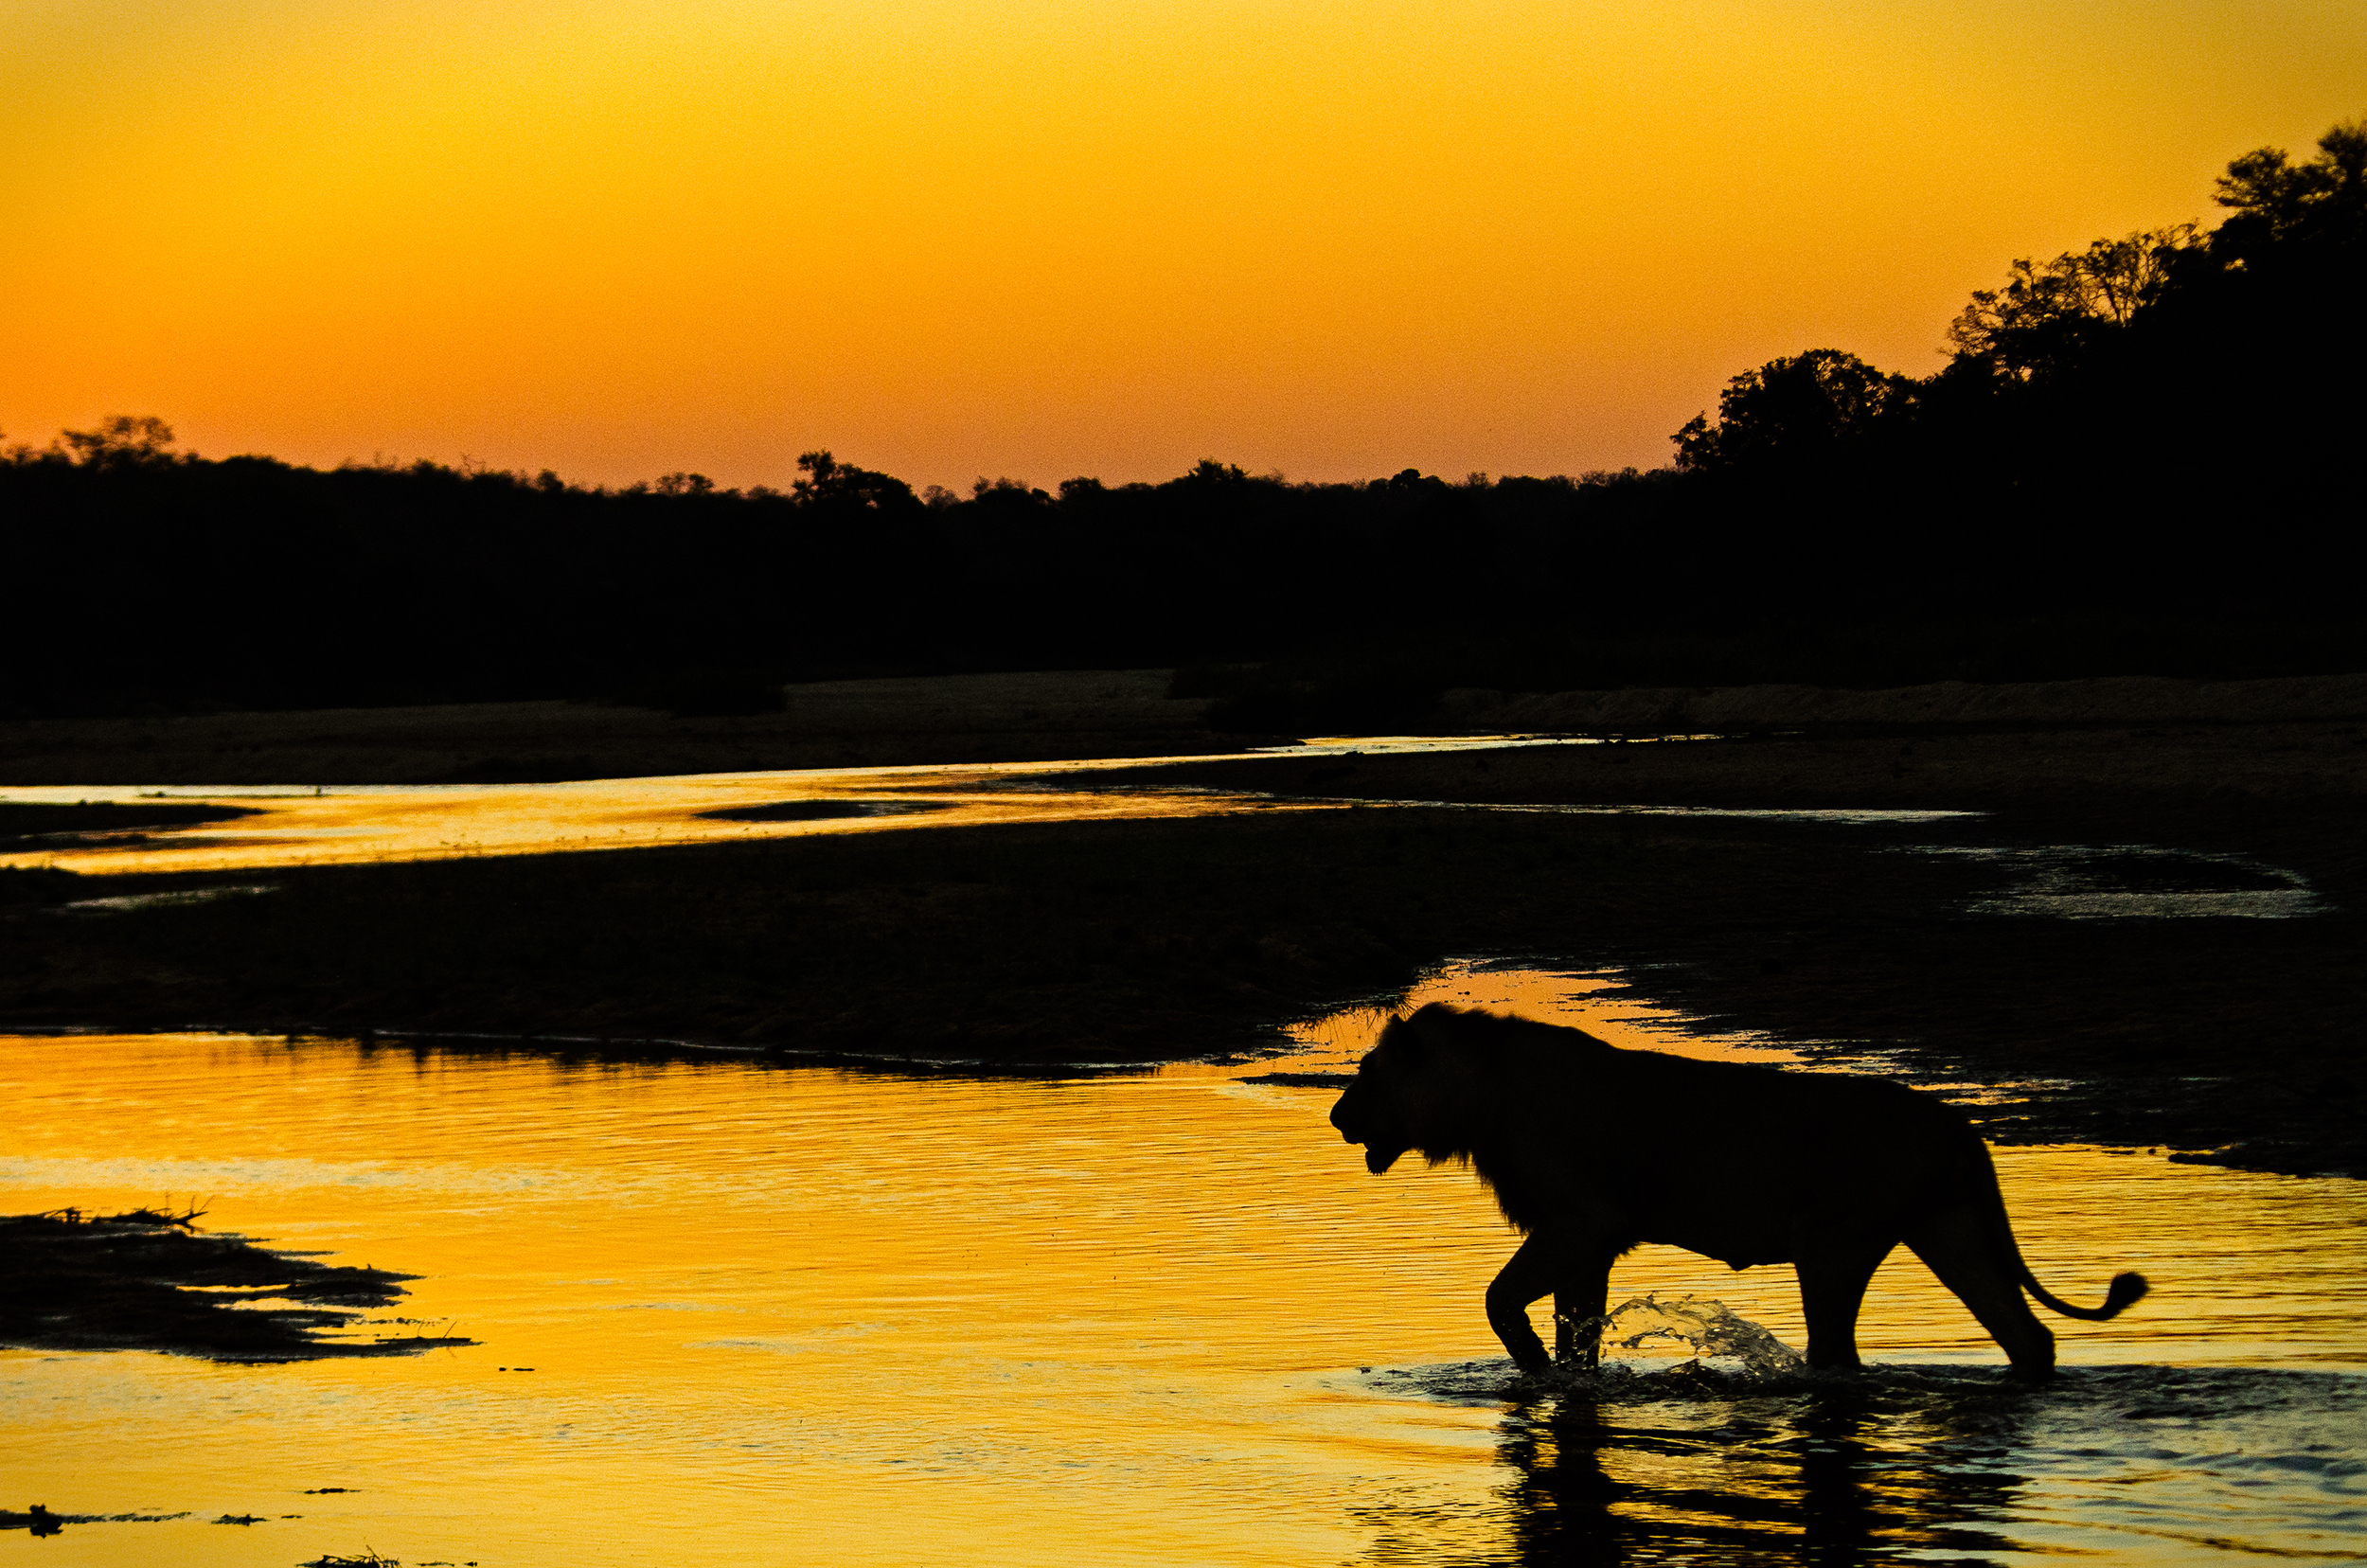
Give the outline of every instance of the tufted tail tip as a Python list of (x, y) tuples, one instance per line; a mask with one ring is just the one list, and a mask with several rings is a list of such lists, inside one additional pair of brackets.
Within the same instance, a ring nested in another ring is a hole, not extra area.
[(2150, 1286), (2145, 1276), (2134, 1272), (2122, 1272), (2111, 1280), (2102, 1312), (2105, 1317), (2112, 1317), (2149, 1294)]

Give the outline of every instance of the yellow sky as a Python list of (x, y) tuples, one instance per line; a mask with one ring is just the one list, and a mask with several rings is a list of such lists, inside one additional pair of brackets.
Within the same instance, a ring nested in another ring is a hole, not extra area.
[(300, 461), (432, 455), (620, 483), (686, 467), (733, 484), (783, 483), (810, 445), (925, 485), (976, 476), (1163, 478), (1207, 455), (1314, 479), (1428, 472), (1551, 472), (1666, 461), (1668, 434), (1742, 367), (1825, 345), (1923, 374), (1968, 290), (1996, 283), (2008, 260), (2180, 219), (2213, 220), (2209, 180), (2231, 156), (2268, 141), (2304, 151), (2327, 125), (2367, 109), (2367, 8), (2316, 0), (8, 0), (0, 68), (0, 431), (34, 441), (108, 412), (159, 413), (207, 455), (259, 450)]

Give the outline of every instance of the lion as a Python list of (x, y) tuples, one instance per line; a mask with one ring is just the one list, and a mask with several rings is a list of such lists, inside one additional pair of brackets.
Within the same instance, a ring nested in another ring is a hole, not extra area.
[(1858, 1368), (1855, 1325), (1875, 1269), (1902, 1241), (1966, 1304), (2022, 1377), (2047, 1377), (2055, 1365), (2055, 1336), (2023, 1301), (2024, 1290), (2057, 1313), (2091, 1322), (2112, 1318), (2148, 1292), (2139, 1274), (2116, 1274), (2102, 1308), (2074, 1308), (2051, 1295), (2031, 1274), (2014, 1238), (1987, 1147), (1956, 1108), (1896, 1082), (1854, 1076), (1792, 1072), (1614, 1047), (1577, 1029), (1434, 1004), (1387, 1025), (1328, 1118), (1378, 1176), (1413, 1149), (1432, 1163), (1468, 1161), (1525, 1239), (1486, 1292), (1487, 1319), (1521, 1370), (1534, 1375), (1553, 1364), (1527, 1316), (1531, 1303), (1552, 1293), (1559, 1325), (1557, 1355), (1594, 1365), (1599, 1346), (1582, 1325), (1604, 1314), (1612, 1262), (1644, 1241), (1671, 1244), (1739, 1269), (1790, 1262), (1798, 1273), (1812, 1368)]

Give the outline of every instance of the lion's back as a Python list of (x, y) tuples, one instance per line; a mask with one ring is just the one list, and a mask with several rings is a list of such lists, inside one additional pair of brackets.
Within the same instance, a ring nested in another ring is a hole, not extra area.
[(1952, 1105), (1895, 1081), (1849, 1074), (1806, 1072), (1615, 1048), (1573, 1029), (1462, 1011), (1441, 1035), (1460, 1042), (1474, 1093), (1461, 1097), (1453, 1141), (1468, 1150), (1516, 1221), (1532, 1226), (1563, 1190), (1582, 1190), (1646, 1208), (1720, 1203), (1772, 1207), (1912, 1207), (1973, 1179), (1987, 1163), (1978, 1136)]

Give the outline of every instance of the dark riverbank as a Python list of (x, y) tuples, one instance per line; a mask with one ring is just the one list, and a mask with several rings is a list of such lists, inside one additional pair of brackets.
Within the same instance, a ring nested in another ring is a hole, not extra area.
[[(2362, 835), (2352, 798), (2307, 783), (2340, 736), (2310, 748), (2244, 752), (2287, 758), (2269, 783), (2139, 798), (2116, 781), (2145, 767), (2091, 768), (2103, 784), (1956, 826), (1875, 827), (1727, 818), (1478, 812), (1443, 807), (889, 833), (582, 855), (310, 868), (274, 875), (275, 895), (97, 915), (28, 908), (0, 922), (0, 1020), (10, 1025), (576, 1037), (632, 1050), (652, 1037), (895, 1064), (960, 1060), (1017, 1071), (1167, 1059), (1272, 1046), (1275, 1023), (1402, 985), (1446, 953), (1515, 953), (1628, 968), (1641, 993), (1818, 1052), (1883, 1053), (1888, 1071), (1998, 1091), (1977, 1109), (1994, 1137), (2174, 1147), (2251, 1168), (2366, 1174), (2357, 1021), (2367, 973), (2358, 926)], [(1758, 779), (1753, 805), (1968, 802), (1940, 783), (1908, 789), (1892, 770), (1916, 761), (1891, 739), (1591, 748), (1350, 762), (1359, 792), (1446, 799), (1456, 777), (1510, 798), (1643, 799), (1646, 779), (1701, 797)], [(1899, 852), (1976, 839), (1984, 844), (2165, 842), (2249, 854), (2308, 877), (2332, 912), (2299, 919), (2072, 920), (1968, 912), (2002, 887), (1998, 864), (1973, 855)], [(1327, 785), (1300, 762), (1186, 765), (1184, 773), (1243, 785)], [(109, 877), (92, 894), (205, 884), (209, 879)]]

